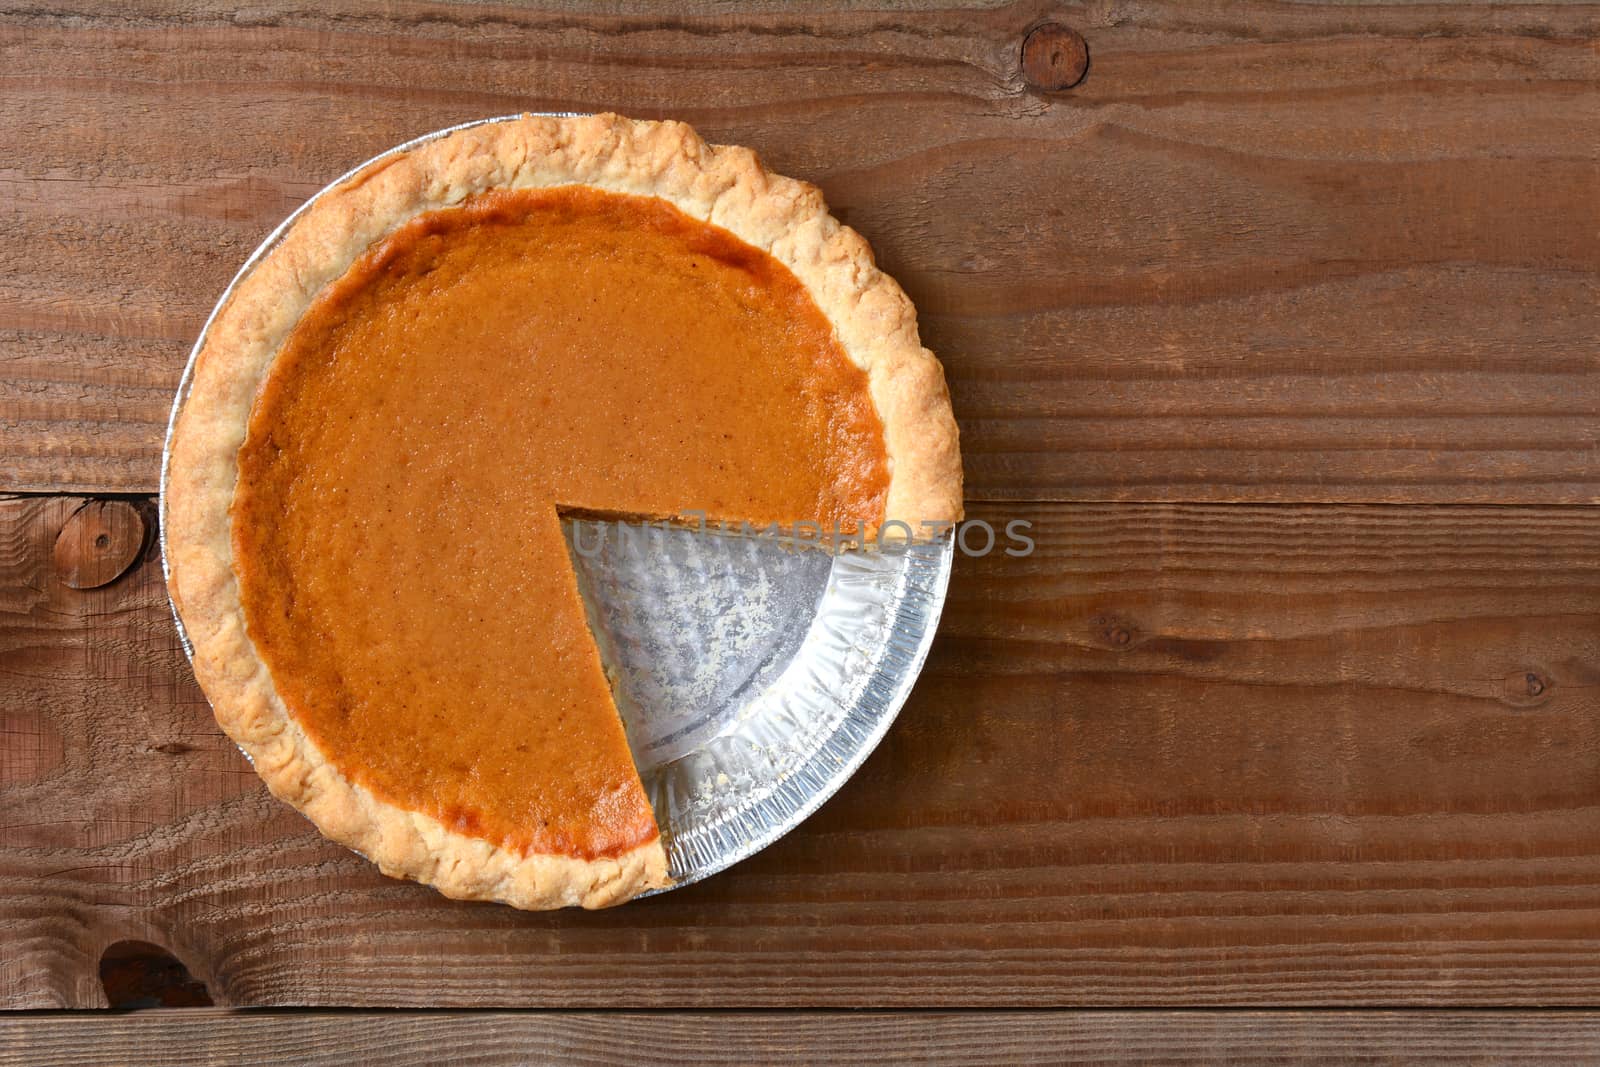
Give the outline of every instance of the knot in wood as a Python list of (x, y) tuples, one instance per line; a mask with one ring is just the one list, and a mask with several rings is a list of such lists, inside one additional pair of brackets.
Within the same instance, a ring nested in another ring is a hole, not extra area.
[(1045, 91), (1060, 91), (1072, 88), (1081, 82), (1086, 75), (1089, 60), (1087, 42), (1076, 30), (1054, 22), (1036, 26), (1024, 38), (1021, 51), (1021, 70), (1028, 84), (1034, 88)]
[(123, 574), (137, 559), (144, 545), (146, 530), (144, 519), (136, 507), (125, 501), (90, 500), (68, 518), (56, 540), (52, 560), (57, 575), (64, 584), (76, 589), (92, 589), (108, 584)]
[(1515, 707), (1530, 707), (1544, 703), (1549, 697), (1554, 683), (1542, 669), (1526, 669), (1521, 671), (1514, 672), (1503, 679), (1501, 695), (1504, 702)]
[(1097, 615), (1090, 619), (1090, 624), (1100, 642), (1114, 650), (1126, 650), (1134, 645), (1138, 629), (1136, 624), (1114, 615)]

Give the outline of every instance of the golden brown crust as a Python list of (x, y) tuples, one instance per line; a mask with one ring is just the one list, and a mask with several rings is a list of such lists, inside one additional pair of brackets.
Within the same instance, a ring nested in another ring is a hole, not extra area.
[(340, 774), (289, 715), (247, 633), (232, 564), (229, 515), (250, 407), (277, 351), (317, 293), (345, 272), (359, 253), (409, 219), (491, 188), (577, 184), (666, 199), (691, 216), (721, 226), (787, 264), (835, 326), (844, 351), (867, 372), (872, 399), (882, 418), (891, 470), (885, 517), (912, 525), (961, 518), (961, 473), (956, 430), (941, 369), (918, 339), (914, 309), (898, 285), (876, 268), (866, 241), (831, 217), (816, 187), (769, 173), (747, 148), (707, 146), (687, 125), (601, 116), (564, 119), (529, 117), (472, 127), (379, 161), (318, 198), (244, 279), (210, 325), (172, 440), (167, 479), (167, 544), (173, 596), (193, 643), (195, 671), (225, 731), (246, 751), (273, 793), (300, 809), (328, 836), (367, 854), (387, 873), (426, 881), (450, 896), (499, 900), (524, 908), (612, 905), (667, 882), (665, 855), (659, 839), (614, 859), (592, 861), (563, 856), (523, 856), (378, 799)]

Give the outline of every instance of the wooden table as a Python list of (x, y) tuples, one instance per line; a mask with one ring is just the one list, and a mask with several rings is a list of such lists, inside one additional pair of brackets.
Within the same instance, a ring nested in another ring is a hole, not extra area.
[[(0, 490), (0, 832), (0, 1004), (21, 1009), (102, 1007), (175, 956), (165, 998), (238, 1006), (652, 1009), (1582, 1005), (1600, 1003), (1600, 6), (1284, 5), (1158, 0), (860, 11), (701, 3), (639, 16), (398, 1), (367, 7), (173, 0), (59, 0), (0, 12)], [(527, 108), (686, 118), (711, 139), (755, 146), (775, 169), (815, 181), (912, 295), (952, 384), (973, 517), (1033, 522), (1034, 555), (960, 560), (941, 633), (918, 689), (880, 750), (837, 797), (788, 839), (704, 884), (604, 913), (521, 914), (386, 879), (273, 799), (216, 726), (177, 645), (152, 536), (159, 453), (172, 391), (201, 320), (247, 252), (298, 202), (357, 161), (427, 130)], [(778, 1038), (741, 1015), (282, 1016), (245, 1016), (13, 1017), (0, 1023), (0, 1063), (74, 1060), (73, 1032), (114, 1050), (163, 1025), (199, 1060), (271, 1034), (277, 1050), (325, 1048), (330, 1059), (479, 1034), (546, 1050), (846, 1055), (1101, 1054), (1115, 1039), (1183, 1061), (1231, 1032), (1267, 1051), (1340, 1054), (1364, 1037), (1403, 1051), (1594, 1053), (1600, 1032), (1588, 1018), (1355, 1015), (1274, 1016), (840, 1015), (782, 1019)]]

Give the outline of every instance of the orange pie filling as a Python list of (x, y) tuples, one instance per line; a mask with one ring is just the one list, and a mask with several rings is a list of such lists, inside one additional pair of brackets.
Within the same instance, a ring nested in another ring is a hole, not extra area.
[(234, 564), (249, 632), (291, 714), (341, 773), (382, 799), (510, 849), (594, 859), (618, 856), (658, 836), (591, 636), (557, 515), (560, 508), (661, 518), (699, 511), (721, 522), (874, 524), (882, 520), (888, 477), (882, 426), (859, 370), (802, 284), (772, 256), (661, 201), (569, 186), (542, 190), (496, 191), (414, 220), (368, 251), (312, 304), (276, 358), (251, 414), (232, 511)]

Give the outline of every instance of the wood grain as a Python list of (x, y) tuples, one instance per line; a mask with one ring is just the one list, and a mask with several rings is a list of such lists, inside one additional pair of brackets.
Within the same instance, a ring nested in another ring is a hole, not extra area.
[[(819, 181), (842, 218), (863, 231), (922, 308), (925, 337), (948, 367), (975, 499), (1572, 502), (1600, 500), (1600, 353), (1593, 311), (1600, 296), (1600, 5), (1250, 4), (1189, 0), (878, 11), (703, 3), (624, 17), (581, 5), (552, 10), (397, 1), (371, 8), (262, 2), (243, 9), (207, 0), (58, 1), (0, 12), (0, 488), (150, 491), (156, 484), (161, 430), (186, 351), (215, 297), (255, 243), (312, 191), (362, 158), (431, 128), (516, 109), (615, 110), (687, 118), (714, 139), (755, 145), (778, 170)], [(1088, 78), (1066, 93), (1033, 90), (1019, 65), (1024, 34), (1051, 19), (1081, 32), (1094, 56)]]
[(1600, 511), (1591, 508), (1062, 504), (978, 508), (986, 521), (1030, 520), (1035, 553), (960, 560), (940, 637), (918, 688), (882, 747), (836, 798), (787, 839), (711, 881), (605, 913), (534, 914), (446, 901), (425, 888), (388, 880), (272, 799), (215, 725), (176, 644), (154, 552), (114, 584), (80, 592), (56, 580), (50, 551), (77, 498), (0, 501), (0, 945), (0, 1002), (19, 1009), (103, 1005), (97, 963), (107, 945), (132, 938), (168, 948), (222, 1005), (355, 1005), (639, 1008), (1294, 1004), (1595, 1004), (1600, 998)]
[(476, 1066), (611, 1063), (695, 1064), (806, 1063), (837, 1065), (900, 1063), (938, 1065), (1137, 1062), (1151, 1067), (1208, 1064), (1561, 1064), (1571, 1067), (1600, 1064), (1600, 1018), (1573, 1012), (1240, 1012), (1216, 1015), (1187, 1012), (1009, 1012), (984, 1015), (929, 1013), (638, 1014), (624, 1013), (306, 1013), (170, 1010), (118, 1016), (0, 1018), (0, 1067), (86, 1067), (134, 1062), (151, 1067), (217, 1067), (288, 1062), (307, 1067), (346, 1067), (350, 1064), (434, 1065), (444, 1056)]

